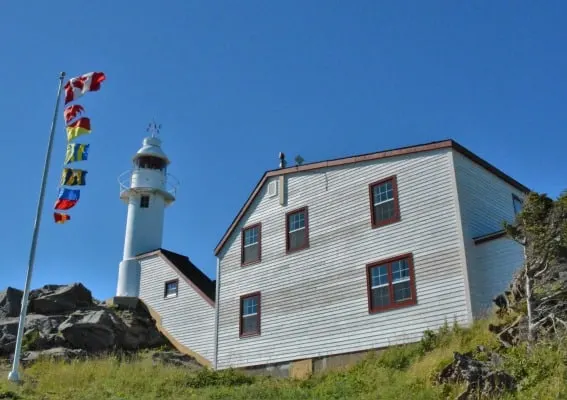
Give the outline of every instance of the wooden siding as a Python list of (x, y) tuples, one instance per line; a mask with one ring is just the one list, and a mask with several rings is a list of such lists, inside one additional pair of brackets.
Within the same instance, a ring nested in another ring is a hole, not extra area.
[[(284, 207), (279, 204), (279, 196), (268, 197), (266, 185), (219, 255), (222, 284), (219, 291), (218, 368), (249, 366), (364, 350), (419, 340), (426, 329), (436, 329), (446, 321), (467, 324), (469, 320), (463, 268), (464, 257), (458, 229), (454, 185), (454, 173), (449, 149), (292, 174), (285, 177), (287, 197)], [(417, 295), (417, 305), (369, 315), (366, 280), (366, 264), (410, 252), (413, 256)], [(371, 229), (368, 184), (392, 175), (397, 176), (401, 222)], [(285, 247), (285, 212), (304, 206), (309, 206), (310, 248), (287, 255)], [(262, 301), (261, 336), (239, 339), (239, 299), (241, 295), (261, 291)], [(262, 222), (262, 262), (252, 266), (240, 267), (240, 227)]]
[(524, 259), (523, 247), (516, 242), (508, 238), (504, 237), (498, 239), (481, 243), (476, 246), (475, 274), (474, 287), (471, 283), (471, 297), (472, 303), (478, 310), (478, 315), (482, 316), (484, 312), (490, 310), (493, 306), (492, 299), (509, 288), (510, 281), (515, 272), (522, 266)]
[[(459, 153), (454, 152), (454, 163), (463, 232), (465, 246), (473, 314), (478, 317), (484, 314), (486, 304), (490, 302), (491, 298), (486, 297), (491, 292), (484, 289), (489, 281), (511, 280), (512, 276), (506, 267), (498, 268), (491, 270), (486, 270), (478, 263), (481, 259), (477, 253), (480, 247), (474, 244), (473, 238), (490, 234), (502, 230), (504, 221), (512, 222), (514, 218), (514, 210), (512, 197), (513, 193), (522, 199), (525, 194)], [(523, 256), (522, 246), (509, 247), (504, 241), (496, 240), (497, 244), (492, 246), (504, 246), (504, 248), (495, 252), (500, 255), (505, 254), (507, 258), (500, 256), (499, 261), (511, 265), (516, 265), (518, 258)]]
[[(213, 358), (214, 328), (214, 307), (201, 296), (180, 276), (172, 269), (160, 255), (156, 254), (140, 260), (141, 268), (140, 298), (160, 315), (163, 328), (182, 345), (199, 354), (204, 358), (212, 362)], [(165, 282), (173, 280), (178, 278), (178, 297), (164, 299), (164, 292)]]

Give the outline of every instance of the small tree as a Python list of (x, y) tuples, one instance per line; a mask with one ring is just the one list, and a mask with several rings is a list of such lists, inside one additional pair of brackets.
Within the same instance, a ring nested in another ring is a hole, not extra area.
[(514, 224), (504, 224), (508, 235), (523, 246), (526, 259), (521, 273), (517, 275), (512, 284), (512, 297), (511, 301), (520, 311), (525, 301), (525, 310), (527, 321), (527, 338), (528, 344), (533, 343), (538, 336), (557, 332), (560, 328), (567, 329), (567, 288), (565, 284), (567, 280), (567, 192), (565, 192), (555, 201), (544, 194), (530, 193), (526, 198), (522, 210), (517, 216)]

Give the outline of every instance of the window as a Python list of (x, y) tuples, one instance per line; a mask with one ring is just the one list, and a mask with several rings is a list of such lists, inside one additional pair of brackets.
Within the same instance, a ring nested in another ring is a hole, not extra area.
[(260, 324), (261, 312), (260, 308), (261, 298), (260, 292), (250, 294), (240, 297), (240, 336), (242, 337), (260, 335)]
[(141, 156), (136, 160), (135, 164), (140, 168), (159, 170), (163, 170), (164, 169), (166, 165), (166, 161), (163, 159), (153, 156)]
[(165, 283), (164, 296), (166, 298), (177, 297), (178, 293), (178, 281), (177, 279), (175, 280), (168, 281)]
[(416, 304), (416, 295), (413, 268), (412, 256), (409, 254), (367, 265), (367, 278), (368, 290), (369, 312), (373, 313), (395, 308)]
[(261, 224), (257, 224), (252, 226), (244, 228), (242, 231), (242, 235), (241, 264), (246, 265), (261, 261)]
[(142, 195), (140, 201), (140, 207), (143, 208), (148, 208), (149, 206), (149, 196)]
[(521, 211), (523, 206), (523, 202), (518, 196), (514, 195), (512, 195), (514, 211), (515, 216), (516, 215)]
[(397, 181), (395, 176), (393, 176), (376, 182), (369, 185), (369, 189), (371, 213), (371, 223), (373, 228), (382, 226), (399, 221), (400, 217), (397, 188)]
[(309, 246), (308, 211), (306, 207), (301, 209), (290, 212), (286, 214), (286, 251), (289, 253), (310, 247)]

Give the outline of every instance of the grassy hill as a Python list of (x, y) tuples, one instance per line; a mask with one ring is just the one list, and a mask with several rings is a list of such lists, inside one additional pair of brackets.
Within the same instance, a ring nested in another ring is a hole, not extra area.
[[(67, 364), (42, 361), (25, 370), (25, 382), (20, 386), (9, 383), (5, 378), (8, 370), (7, 366), (1, 367), (0, 399), (59, 400), (96, 400), (197, 399), (315, 399), (319, 400), (336, 399), (454, 399), (464, 388), (459, 384), (436, 384), (438, 371), (453, 360), (453, 352), (474, 351), (479, 344), (493, 349), (499, 345), (487, 328), (489, 320), (484, 320), (467, 329), (448, 325), (435, 334), (429, 332), (420, 343), (391, 348), (377, 355), (372, 355), (349, 370), (330, 372), (301, 381), (248, 376), (232, 370), (219, 372), (207, 371), (192, 372), (178, 367), (153, 366), (151, 361), (142, 355), (138, 361), (126, 363), (111, 357)], [(499, 352), (505, 357), (503, 368), (518, 379), (520, 387), (519, 392), (502, 398), (517, 399), (556, 399), (567, 398), (566, 369), (567, 341), (556, 340), (552, 342), (540, 342), (529, 352), (522, 346)]]

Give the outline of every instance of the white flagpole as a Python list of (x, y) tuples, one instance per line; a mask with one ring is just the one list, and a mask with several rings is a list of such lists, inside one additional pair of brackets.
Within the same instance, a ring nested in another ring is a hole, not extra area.
[(59, 84), (54, 112), (45, 160), (42, 178), (39, 198), (34, 225), (25, 286), (21, 304), (21, 310), (19, 320), (16, 344), (11, 372), (9, 373), (8, 378), (10, 381), (17, 382), (20, 380), (19, 373), (19, 368), (22, 342), (24, 331), (26, 313), (29, 294), (34, 263), (38, 236), (45, 194), (46, 185), (49, 169), (55, 131), (57, 117), (65, 72), (61, 72), (59, 79)]

